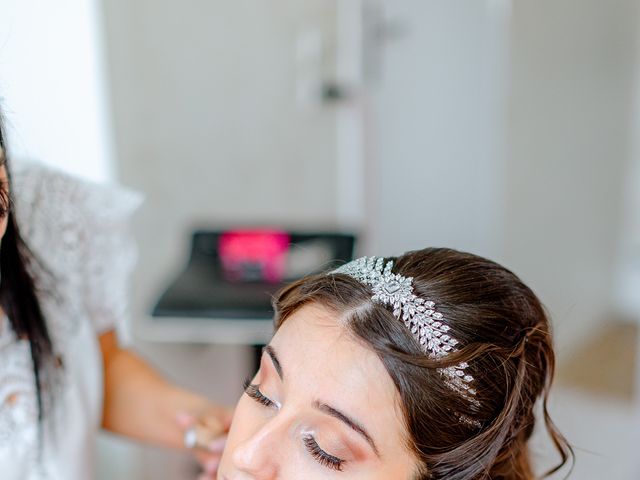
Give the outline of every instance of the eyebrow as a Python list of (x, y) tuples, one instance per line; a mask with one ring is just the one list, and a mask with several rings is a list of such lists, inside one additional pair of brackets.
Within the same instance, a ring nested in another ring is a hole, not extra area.
[[(350, 428), (362, 436), (369, 444), (372, 448), (376, 456), (380, 457), (380, 453), (375, 443), (370, 435), (364, 427), (358, 422), (337, 409), (319, 401), (316, 401), (313, 406), (320, 411), (339, 420), (345, 424)], [(270, 357), (278, 375), (283, 381), (284, 375), (282, 367), (274, 348), (270, 345), (266, 345), (263, 350)]]
[(263, 351), (267, 353), (271, 359), (277, 373), (281, 380), (284, 380), (284, 376), (282, 367), (280, 362), (273, 347), (269, 345), (268, 345), (264, 347)]
[(341, 421), (364, 438), (372, 448), (376, 456), (380, 457), (379, 451), (373, 439), (362, 425), (342, 412), (322, 402), (316, 402), (314, 405), (316, 409)]

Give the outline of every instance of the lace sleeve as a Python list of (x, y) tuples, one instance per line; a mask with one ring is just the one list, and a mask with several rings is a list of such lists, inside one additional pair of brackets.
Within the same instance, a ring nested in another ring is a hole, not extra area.
[(110, 188), (95, 188), (87, 198), (86, 215), (87, 240), (84, 251), (83, 273), (84, 281), (84, 300), (86, 309), (96, 331), (100, 333), (124, 324), (127, 319), (130, 287), (129, 280), (137, 259), (137, 252), (130, 226), (130, 219), (139, 202), (136, 195), (121, 189), (112, 187)]
[(98, 334), (124, 324), (128, 311), (129, 277), (135, 265), (137, 253), (130, 225), (131, 217), (141, 202), (140, 195), (119, 187), (88, 182), (47, 167), (33, 164), (26, 167), (14, 168), (12, 189), (15, 200), (17, 218), (28, 246), (47, 269), (54, 275), (56, 283), (64, 283), (68, 295), (75, 297)]

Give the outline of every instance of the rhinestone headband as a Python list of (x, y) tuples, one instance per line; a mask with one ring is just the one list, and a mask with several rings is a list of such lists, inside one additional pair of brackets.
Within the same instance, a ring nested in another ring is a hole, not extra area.
[[(370, 287), (373, 293), (372, 301), (392, 308), (393, 315), (404, 323), (418, 343), (422, 351), (431, 358), (442, 358), (455, 351), (459, 342), (449, 333), (450, 329), (440, 312), (436, 311), (434, 302), (416, 296), (413, 292), (413, 278), (392, 273), (393, 262), (380, 257), (361, 257), (334, 270), (329, 274), (343, 274), (349, 276)], [(437, 369), (445, 378), (446, 385), (476, 406), (480, 405), (474, 397), (477, 391), (471, 386), (474, 378), (464, 372), (468, 364), (463, 362), (458, 365)]]

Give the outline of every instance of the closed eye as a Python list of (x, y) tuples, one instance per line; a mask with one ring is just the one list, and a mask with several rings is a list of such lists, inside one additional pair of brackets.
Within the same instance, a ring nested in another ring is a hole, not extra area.
[(244, 390), (246, 394), (260, 404), (268, 408), (279, 408), (279, 404), (270, 399), (262, 393), (259, 389), (260, 385), (252, 384), (251, 385), (250, 380), (246, 380), (244, 384)]
[[(317, 462), (326, 467), (335, 470), (342, 471), (344, 460), (341, 459), (324, 451), (312, 436), (308, 435), (303, 438), (303, 442), (307, 450)], [(254, 400), (265, 407), (279, 409), (280, 405), (263, 394), (260, 390), (259, 385), (253, 384), (247, 379), (244, 384), (244, 390), (247, 395)]]
[(321, 448), (313, 436), (307, 435), (302, 439), (308, 451), (321, 465), (334, 470), (342, 471), (345, 461), (335, 456), (328, 453)]

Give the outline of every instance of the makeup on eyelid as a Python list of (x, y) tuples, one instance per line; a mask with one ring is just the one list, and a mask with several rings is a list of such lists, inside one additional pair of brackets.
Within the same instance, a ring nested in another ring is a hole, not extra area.
[(316, 422), (317, 427), (313, 429), (309, 428), (301, 430), (302, 436), (310, 434), (324, 451), (343, 460), (346, 465), (352, 462), (360, 461), (366, 457), (366, 450), (358, 446), (358, 440), (348, 440), (348, 432), (345, 436), (341, 431), (341, 427), (335, 427), (327, 425), (323, 426), (324, 420), (321, 419)]
[[(366, 446), (362, 445), (363, 440), (349, 430), (338, 420), (316, 410), (311, 410), (304, 414), (304, 419), (300, 421), (299, 428), (296, 428), (296, 436), (304, 439), (311, 436), (322, 450), (331, 455), (340, 459), (345, 463), (362, 460), (366, 458), (368, 450)], [(246, 381), (245, 386), (246, 394), (263, 406), (279, 409), (281, 405), (276, 394), (275, 389), (271, 390), (268, 385), (271, 379), (269, 374), (263, 375), (261, 368), (252, 381)]]

